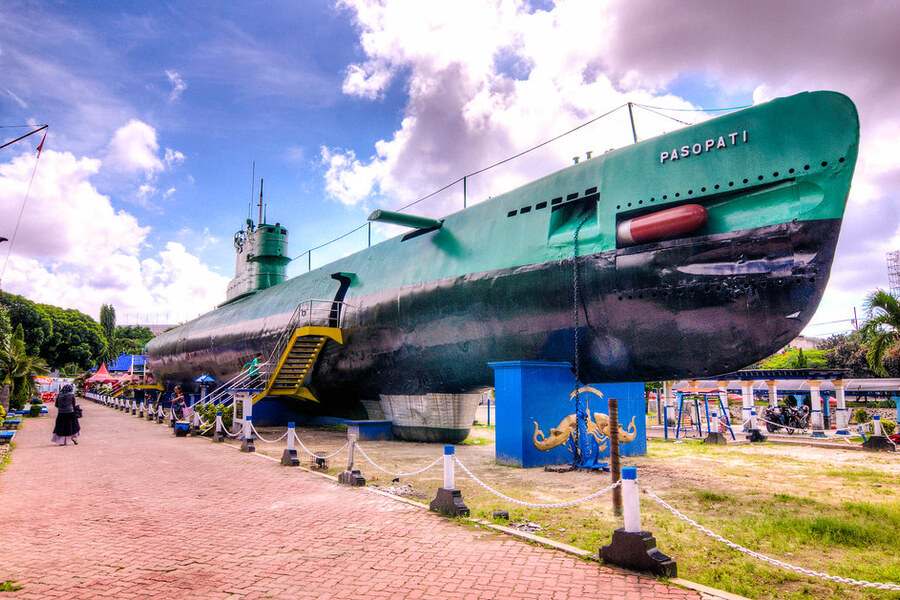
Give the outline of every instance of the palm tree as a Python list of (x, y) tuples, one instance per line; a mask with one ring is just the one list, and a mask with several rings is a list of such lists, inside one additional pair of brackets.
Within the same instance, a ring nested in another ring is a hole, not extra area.
[(865, 303), (867, 314), (867, 321), (863, 327), (862, 332), (867, 350), (866, 359), (871, 370), (882, 377), (887, 375), (887, 371), (884, 365), (885, 358), (891, 349), (897, 347), (900, 342), (900, 301), (888, 292), (878, 289), (868, 296)]
[(13, 334), (0, 341), (0, 386), (3, 390), (2, 397), (3, 407), (7, 411), (10, 397), (19, 404), (23, 404), (31, 396), (35, 388), (34, 377), (48, 374), (47, 363), (43, 359), (27, 355), (23, 329), (20, 323)]

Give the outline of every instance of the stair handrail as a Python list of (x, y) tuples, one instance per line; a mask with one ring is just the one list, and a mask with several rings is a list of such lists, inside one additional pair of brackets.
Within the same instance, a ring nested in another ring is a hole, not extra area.
[(268, 363), (267, 375), (271, 376), (296, 329), (300, 327), (313, 325), (314, 312), (321, 304), (323, 308), (327, 305), (327, 315), (322, 320), (329, 324), (334, 319), (338, 328), (342, 327), (347, 308), (356, 309), (353, 305), (340, 301), (317, 299), (308, 299), (302, 301), (296, 306), (288, 323), (278, 339), (269, 356)]
[(257, 373), (251, 375), (250, 371), (254, 369), (253, 365), (242, 368), (240, 372), (206, 397), (202, 402), (196, 403), (201, 406), (206, 406), (212, 403), (216, 403), (223, 398), (230, 394), (233, 394), (233, 390), (242, 388), (247, 389), (257, 389), (261, 386), (259, 381), (262, 370), (268, 363), (259, 363), (256, 366)]

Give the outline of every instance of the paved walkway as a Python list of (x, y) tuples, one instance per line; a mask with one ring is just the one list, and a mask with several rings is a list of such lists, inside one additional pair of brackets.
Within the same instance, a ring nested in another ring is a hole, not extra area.
[(200, 439), (175, 438), (167, 428), (84, 401), (83, 438), (79, 446), (59, 447), (49, 444), (52, 418), (30, 420), (18, 437), (11, 465), (0, 476), (0, 505), (4, 514), (0, 579), (12, 579), (25, 586), (21, 591), (0, 597), (45, 599), (50, 598), (438, 598), (442, 599), (697, 598), (696, 593), (586, 562), (554, 550), (536, 547), (502, 535), (463, 526), (420, 509), (365, 490), (342, 488), (320, 477)]

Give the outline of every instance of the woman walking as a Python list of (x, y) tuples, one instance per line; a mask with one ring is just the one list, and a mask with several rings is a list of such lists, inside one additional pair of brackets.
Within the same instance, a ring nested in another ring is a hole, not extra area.
[(72, 384), (65, 384), (58, 394), (56, 399), (57, 415), (53, 435), (51, 439), (52, 442), (59, 445), (67, 445), (69, 440), (77, 445), (77, 440), (80, 430), (80, 426), (78, 420), (77, 410), (81, 408), (77, 406)]

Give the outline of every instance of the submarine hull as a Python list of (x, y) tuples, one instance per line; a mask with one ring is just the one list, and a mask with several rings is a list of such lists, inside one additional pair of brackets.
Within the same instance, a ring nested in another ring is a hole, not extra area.
[[(583, 381), (630, 381), (707, 376), (736, 370), (777, 351), (798, 335), (814, 313), (826, 285), (840, 227), (839, 219), (789, 223), (735, 232), (644, 245), (579, 257), (579, 373)], [(388, 394), (456, 393), (490, 385), (492, 377), (488, 362), (507, 360), (573, 361), (575, 310), (573, 258), (550, 263), (474, 274), (394, 291), (391, 295), (353, 298), (358, 308), (349, 318), (345, 345), (329, 344), (318, 363), (312, 379), (316, 394), (330, 405)], [(189, 382), (200, 368), (224, 380), (236, 374), (245, 356), (270, 352), (279, 331), (263, 333), (252, 325), (226, 343), (220, 337), (213, 352), (201, 347), (170, 355), (153, 366), (169, 380)]]

